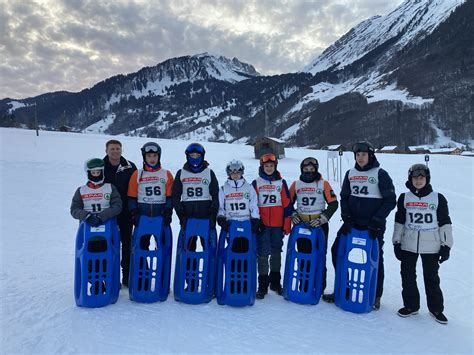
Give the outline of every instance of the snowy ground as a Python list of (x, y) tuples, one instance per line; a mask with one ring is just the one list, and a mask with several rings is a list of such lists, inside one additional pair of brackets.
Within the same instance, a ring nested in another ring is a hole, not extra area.
[[(129, 301), (127, 289), (122, 290), (117, 303), (97, 310), (75, 307), (73, 292), (74, 242), (77, 224), (69, 214), (69, 205), (75, 189), (84, 182), (83, 161), (92, 156), (103, 156), (107, 136), (64, 133), (41, 132), (39, 138), (30, 130), (0, 129), (1, 204), (0, 267), (0, 325), (2, 353), (106, 353), (207, 352), (270, 353), (469, 353), (473, 353), (473, 313), (474, 159), (467, 157), (432, 156), (430, 163), (433, 186), (447, 197), (453, 222), (455, 243), (450, 260), (441, 266), (440, 272), (445, 299), (445, 313), (449, 320), (448, 326), (437, 324), (428, 314), (424, 297), (419, 315), (406, 319), (396, 316), (396, 310), (402, 305), (399, 265), (394, 256), (390, 243), (394, 212), (389, 218), (385, 252), (386, 278), (381, 311), (359, 315), (346, 312), (333, 305), (322, 302), (315, 306), (304, 306), (291, 303), (271, 292), (263, 301), (257, 301), (253, 307), (239, 308), (220, 306), (214, 301), (204, 305), (188, 305), (175, 302), (172, 293), (166, 302), (146, 305)], [(253, 157), (253, 147), (239, 145), (205, 143), (208, 158), (221, 183), (225, 179), (224, 164), (233, 157), (243, 160), (248, 180), (255, 178), (258, 164)], [(403, 192), (408, 167), (423, 160), (422, 155), (379, 155), (380, 162), (393, 178), (398, 193)], [(289, 182), (298, 177), (300, 160), (310, 154), (319, 158), (322, 174), (327, 176), (326, 152), (301, 149), (287, 149), (287, 158), (280, 162), (279, 169)], [(183, 165), (186, 141), (157, 140), (163, 148), (163, 166), (174, 172)], [(139, 148), (147, 139), (122, 137), (124, 156), (137, 163), (141, 162)], [(330, 223), (330, 244), (340, 223), (338, 212)], [(352, 154), (346, 153), (342, 163), (344, 172), (353, 164)], [(328, 290), (332, 289), (334, 274), (329, 262)], [(176, 217), (172, 230), (177, 236), (178, 226)], [(336, 192), (340, 190), (339, 183), (331, 182)], [(419, 279), (420, 293), (424, 295), (423, 282)]]

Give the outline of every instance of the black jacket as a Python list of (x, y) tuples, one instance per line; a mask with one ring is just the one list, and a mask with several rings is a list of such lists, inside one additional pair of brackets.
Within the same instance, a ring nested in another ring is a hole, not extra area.
[[(380, 169), (378, 175), (378, 184), (382, 199), (370, 198), (363, 198), (351, 195), (350, 184), (348, 177), (349, 171), (346, 172), (341, 191), (341, 214), (344, 221), (349, 220), (359, 226), (367, 226), (370, 224), (377, 224), (381, 229), (385, 230), (386, 219), (390, 213), (396, 206), (396, 196), (393, 183), (386, 170)], [(360, 171), (366, 171), (381, 166), (375, 157), (369, 164), (362, 168), (356, 163), (354, 168)]]
[[(179, 218), (198, 218), (207, 219), (216, 217), (219, 207), (219, 200), (218, 196), (219, 192), (219, 187), (217, 179), (214, 172), (210, 169), (211, 180), (209, 187), (211, 197), (211, 201), (202, 201), (182, 202), (181, 198), (183, 186), (181, 180), (181, 168), (176, 174), (173, 185), (172, 192), (172, 204)], [(183, 169), (192, 172), (187, 163), (183, 167)], [(207, 162), (203, 167), (201, 171), (207, 167)]]
[(121, 216), (129, 216), (130, 213), (127, 207), (128, 203), (127, 204), (128, 199), (127, 194), (129, 182), (132, 174), (137, 169), (134, 163), (125, 159), (124, 157), (120, 157), (120, 162), (118, 166), (112, 166), (107, 155), (103, 159), (105, 164), (105, 168), (104, 172), (105, 176), (105, 182), (113, 184), (117, 189), (120, 194), (122, 201), (123, 208), (122, 211)]

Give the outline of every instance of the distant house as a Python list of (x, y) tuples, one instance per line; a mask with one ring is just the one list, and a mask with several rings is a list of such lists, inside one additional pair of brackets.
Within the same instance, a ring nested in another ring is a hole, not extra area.
[(71, 132), (72, 130), (72, 128), (66, 125), (63, 125), (59, 127), (59, 131), (62, 132)]
[(407, 149), (405, 147), (401, 146), (385, 146), (377, 150), (378, 153), (384, 153), (397, 154), (406, 153), (407, 151)]
[(474, 151), (471, 151), (468, 150), (464, 151), (459, 155), (464, 156), (474, 157)]
[(341, 144), (336, 144), (334, 145), (328, 145), (321, 147), (322, 150), (337, 151), (341, 150), (343, 151), (347, 151), (347, 147)]
[(455, 147), (457, 148), (444, 148), (430, 149), (429, 153), (430, 152), (432, 154), (440, 154), (455, 155), (459, 155), (462, 153), (462, 149)]
[(433, 147), (428, 145), (421, 145), (419, 146), (409, 146), (408, 149), (408, 153), (413, 154), (425, 154), (430, 153), (430, 149), (433, 149)]
[(263, 137), (257, 139), (254, 145), (255, 158), (258, 159), (264, 154), (268, 153), (272, 153), (276, 155), (280, 159), (285, 157), (284, 141), (276, 138), (270, 137)]

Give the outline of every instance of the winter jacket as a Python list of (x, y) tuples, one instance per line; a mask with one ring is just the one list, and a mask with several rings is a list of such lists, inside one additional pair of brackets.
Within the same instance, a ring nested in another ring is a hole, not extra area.
[[(104, 222), (111, 218), (115, 217), (119, 215), (122, 209), (122, 201), (118, 192), (114, 185), (111, 185), (110, 203), (110, 207), (103, 210), (97, 213), (98, 217)], [(70, 212), (73, 218), (83, 221), (90, 213), (84, 209), (84, 205), (80, 190), (81, 190), (81, 187), (78, 187), (72, 199), (70, 208)], [(95, 185), (89, 182), (87, 186), (92, 189), (98, 189), (107, 184), (101, 184)]]
[(120, 218), (130, 218), (130, 213), (127, 207), (128, 203), (127, 204), (128, 199), (127, 195), (129, 182), (133, 172), (137, 170), (136, 165), (132, 162), (127, 160), (123, 157), (120, 158), (120, 162), (118, 166), (112, 166), (107, 155), (103, 159), (105, 166), (104, 172), (105, 176), (105, 182), (113, 184), (117, 189), (121, 197), (123, 207)]
[[(276, 171), (270, 176), (265, 174), (261, 167), (259, 170), (259, 179), (254, 180), (252, 184), (257, 194), (259, 203), (259, 212), (263, 224), (268, 227), (282, 227), (285, 233), (289, 234), (291, 230), (291, 215), (293, 211), (291, 203), (290, 196), (287, 184), (278, 171)], [(279, 189), (281, 183), (281, 190), (279, 191), (281, 200), (281, 205), (270, 206), (266, 206), (266, 195), (260, 190), (264, 190), (260, 187), (258, 181), (265, 182), (270, 187), (277, 185)]]
[[(381, 230), (385, 230), (386, 219), (390, 213), (396, 206), (396, 195), (392, 180), (386, 171), (380, 168), (380, 165), (375, 156), (371, 162), (362, 168), (356, 163), (354, 168), (346, 172), (343, 183), (340, 196), (341, 204), (341, 216), (344, 221), (348, 221), (362, 228), (366, 227), (370, 224), (375, 225)], [(364, 191), (359, 191), (355, 187), (352, 192), (349, 177), (350, 172), (366, 176), (374, 173), (377, 177), (371, 180), (378, 184), (377, 185), (380, 196), (379, 198), (369, 197), (360, 197), (364, 194), (356, 194)], [(376, 169), (379, 171), (375, 174), (376, 170), (371, 169)]]
[(215, 219), (219, 208), (219, 200), (218, 196), (219, 192), (219, 188), (217, 179), (213, 171), (209, 169), (211, 180), (208, 185), (210, 197), (210, 200), (198, 201), (182, 201), (183, 188), (182, 179), (182, 172), (185, 171), (191, 174), (198, 174), (206, 170), (209, 163), (205, 162), (201, 170), (195, 173), (190, 168), (187, 163), (176, 173), (172, 189), (172, 204), (180, 220), (190, 218)]
[(327, 218), (329, 220), (338, 208), (338, 203), (337, 198), (333, 190), (328, 181), (324, 180), (319, 172), (315, 181), (311, 183), (306, 183), (300, 180), (293, 182), (290, 188), (290, 196), (292, 204), (297, 203), (298, 197), (298, 192), (297, 185), (301, 185), (299, 189), (315, 188), (310, 193), (311, 195), (309, 203), (313, 203), (319, 204), (320, 208), (317, 208), (320, 212), (314, 215), (306, 213), (300, 208), (303, 206), (297, 206), (296, 210), (301, 220), (306, 222), (319, 217), (320, 214), (324, 214)]
[(445, 245), (451, 248), (453, 244), (452, 227), (446, 198), (441, 194), (433, 191), (432, 186), (428, 184), (420, 190), (416, 190), (409, 180), (406, 184), (410, 191), (409, 193), (402, 193), (399, 198), (397, 204), (397, 211), (395, 217), (394, 231), (392, 241), (394, 244), (401, 243), (402, 250), (423, 254), (434, 254), (439, 252), (440, 246)]
[[(170, 171), (161, 168), (161, 166), (154, 170), (145, 164), (143, 169), (134, 171), (130, 179), (128, 190), (128, 207), (130, 211), (136, 210), (138, 208), (140, 215), (144, 215), (152, 217), (157, 216), (161, 216), (167, 213), (172, 213), (172, 200), (171, 202), (172, 187), (174, 179)], [(156, 197), (156, 192), (159, 194), (164, 194), (162, 203), (145, 202), (148, 197)], [(147, 184), (145, 188), (140, 189), (140, 184)], [(149, 179), (162, 180), (166, 182), (156, 182)], [(164, 192), (160, 187), (164, 184)], [(158, 174), (162, 176), (153, 176), (153, 174)], [(143, 176), (150, 172), (149, 176)]]
[[(258, 198), (254, 188), (243, 178), (236, 180), (228, 179), (224, 185), (219, 190), (219, 207), (218, 216), (224, 216), (228, 219), (241, 220), (247, 220), (251, 218), (260, 218), (258, 206)], [(226, 209), (226, 205), (238, 204), (245, 199), (245, 203), (246, 210), (232, 211), (232, 207)], [(226, 200), (226, 191), (228, 197)]]

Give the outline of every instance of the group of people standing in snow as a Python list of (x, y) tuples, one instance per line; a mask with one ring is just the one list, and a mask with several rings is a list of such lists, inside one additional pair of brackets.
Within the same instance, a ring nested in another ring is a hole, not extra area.
[[(145, 143), (141, 149), (143, 164), (140, 169), (122, 156), (122, 143), (116, 139), (106, 142), (106, 156), (102, 159), (96, 158), (86, 161), (87, 183), (77, 189), (71, 204), (71, 213), (74, 218), (87, 221), (91, 226), (98, 226), (110, 218), (117, 217), (122, 243), (122, 285), (128, 287), (132, 231), (141, 216), (162, 216), (165, 225), (171, 225), (174, 208), (182, 228), (189, 218), (209, 219), (211, 230), (218, 226), (227, 231), (231, 220), (250, 220), (257, 240), (258, 299), (263, 299), (270, 289), (280, 295), (284, 292), (281, 283), (281, 258), (284, 236), (291, 232), (291, 226), (303, 222), (312, 228), (322, 227), (327, 243), (329, 232), (329, 222), (339, 206), (337, 197), (328, 181), (320, 175), (318, 160), (313, 157), (302, 159), (300, 166), (300, 177), (289, 186), (278, 170), (278, 158), (273, 154), (264, 154), (260, 159), (258, 177), (250, 183), (244, 179), (244, 166), (240, 160), (232, 160), (226, 165), (227, 180), (220, 189), (216, 176), (205, 159), (205, 149), (200, 143), (192, 143), (185, 149), (186, 163), (175, 175), (161, 166), (161, 147), (155, 142)], [(380, 167), (371, 144), (361, 141), (352, 146), (356, 165), (345, 174), (340, 195), (342, 225), (331, 248), (333, 265), (336, 265), (338, 242), (353, 229), (368, 230), (369, 237), (379, 241), (379, 259), (375, 309), (379, 309), (383, 291), (384, 269), (383, 247), (387, 216), (397, 206), (392, 242), (396, 258), (401, 261), (402, 294), (404, 307), (397, 311), (399, 316), (406, 317), (416, 314), (421, 306), (416, 280), (416, 261), (421, 254), (425, 287), (430, 314), (439, 322), (445, 324), (443, 299), (438, 271), (440, 264), (448, 259), (453, 242), (451, 223), (446, 199), (442, 194), (432, 191), (430, 171), (425, 164), (416, 164), (410, 167), (406, 184), (408, 192), (400, 194), (397, 202), (394, 186), (388, 173)], [(300, 239), (298, 249), (303, 251), (312, 247)], [(328, 302), (334, 302), (334, 294), (326, 293), (321, 297)], [(326, 268), (323, 277), (323, 291), (326, 286)], [(195, 239), (189, 249), (197, 248)]]

